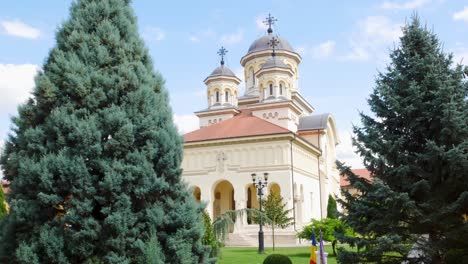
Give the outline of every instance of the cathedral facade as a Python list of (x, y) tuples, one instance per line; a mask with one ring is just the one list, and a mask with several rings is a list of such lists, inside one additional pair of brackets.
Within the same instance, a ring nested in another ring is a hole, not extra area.
[[(224, 63), (225, 48), (220, 49), (221, 63), (204, 81), (206, 85), (207, 108), (194, 113), (199, 117), (200, 128), (184, 135), (183, 179), (191, 186), (195, 198), (206, 203), (206, 209), (212, 219), (229, 210), (259, 207), (257, 191), (252, 183), (252, 173), (262, 178), (268, 174), (268, 184), (265, 189), (263, 199), (270, 192), (279, 192), (290, 211), (295, 224), (282, 231), (285, 236), (294, 237), (294, 233), (310, 222), (311, 218), (318, 219), (326, 217), (327, 202), (329, 194), (339, 196), (339, 173), (335, 165), (335, 148), (339, 141), (333, 116), (327, 113), (317, 114), (314, 108), (301, 94), (299, 84), (299, 68), (302, 58), (285, 39), (274, 35), (270, 25), (266, 34), (252, 43), (245, 56), (241, 58), (240, 63), (244, 69), (245, 93), (240, 96), (238, 88), (241, 81)], [(255, 244), (258, 226), (245, 216), (236, 222), (231, 235), (233, 242), (237, 233), (237, 244), (244, 245)]]

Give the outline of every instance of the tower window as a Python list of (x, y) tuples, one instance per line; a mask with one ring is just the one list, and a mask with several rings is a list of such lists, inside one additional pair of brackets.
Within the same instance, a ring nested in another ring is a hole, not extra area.
[(228, 102), (229, 100), (229, 95), (228, 91), (225, 91), (225, 102)]
[(253, 86), (255, 86), (255, 78), (254, 71), (252, 68), (251, 72), (252, 82)]
[(216, 91), (216, 102), (219, 103), (219, 98), (220, 100), (219, 95), (219, 91)]
[(281, 83), (280, 85), (280, 91), (279, 92), (281, 96), (283, 93), (283, 88)]
[(269, 85), (270, 95), (273, 95), (273, 85), (271, 84)]

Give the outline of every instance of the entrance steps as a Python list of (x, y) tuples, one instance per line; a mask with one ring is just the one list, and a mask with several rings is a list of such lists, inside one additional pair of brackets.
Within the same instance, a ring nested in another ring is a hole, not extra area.
[[(229, 234), (225, 242), (225, 246), (242, 247), (254, 247), (258, 246), (258, 225), (250, 225), (246, 226), (243, 226), (241, 230), (236, 230), (232, 233)], [(296, 232), (291, 229), (275, 229), (275, 246), (279, 247), (284, 246), (292, 246), (299, 245), (299, 241), (296, 236)], [(272, 233), (270, 228), (264, 228), (264, 243), (265, 247), (272, 247)]]

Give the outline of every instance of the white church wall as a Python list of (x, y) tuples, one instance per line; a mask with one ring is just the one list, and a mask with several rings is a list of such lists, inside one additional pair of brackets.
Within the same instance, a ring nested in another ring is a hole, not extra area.
[(184, 148), (184, 156), (182, 164), (183, 172), (183, 178), (189, 186), (196, 186), (200, 188), (201, 194), (201, 200), (207, 203), (207, 209), (211, 216), (213, 216), (214, 189), (217, 183), (227, 179), (234, 187), (234, 199), (236, 204), (236, 208), (242, 208), (246, 206), (247, 198), (246, 190), (248, 185), (252, 183), (251, 173), (255, 173), (259, 176), (263, 176), (263, 172), (269, 172), (269, 183), (276, 183), (280, 186), (282, 197), (291, 197), (288, 185), (290, 185), (289, 172), (290, 170), (287, 152), (289, 148), (289, 141), (285, 140), (271, 141), (216, 145), (193, 148)]
[(297, 114), (287, 107), (282, 107), (284, 108), (264, 109), (252, 111), (252, 114), (255, 116), (277, 125), (285, 128), (294, 132), (297, 131), (298, 121), (299, 119)]
[(200, 129), (202, 127), (213, 125), (233, 117), (235, 115), (233, 114), (218, 114), (220, 115), (216, 115), (200, 117), (199, 118)]
[(299, 230), (303, 226), (309, 224), (312, 218), (317, 219), (321, 219), (320, 210), (320, 195), (319, 180), (303, 174), (299, 172), (295, 172), (294, 179), (297, 190), (295, 194), (296, 208), (296, 213), (297, 221), (296, 226)]

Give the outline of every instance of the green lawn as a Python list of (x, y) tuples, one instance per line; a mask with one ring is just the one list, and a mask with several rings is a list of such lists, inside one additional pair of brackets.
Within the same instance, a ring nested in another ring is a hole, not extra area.
[[(226, 247), (222, 248), (222, 252), (218, 264), (262, 264), (265, 257), (269, 254), (273, 253), (272, 248), (265, 248), (265, 254), (260, 256), (257, 252), (258, 248), (236, 247)], [(294, 264), (308, 264), (310, 256), (310, 247), (290, 247), (286, 248), (276, 248), (274, 252), (275, 253), (283, 254), (289, 256)], [(337, 263), (335, 257), (332, 256), (332, 249), (331, 245), (329, 246), (325, 246), (326, 251), (329, 253), (328, 264), (333, 264)]]

